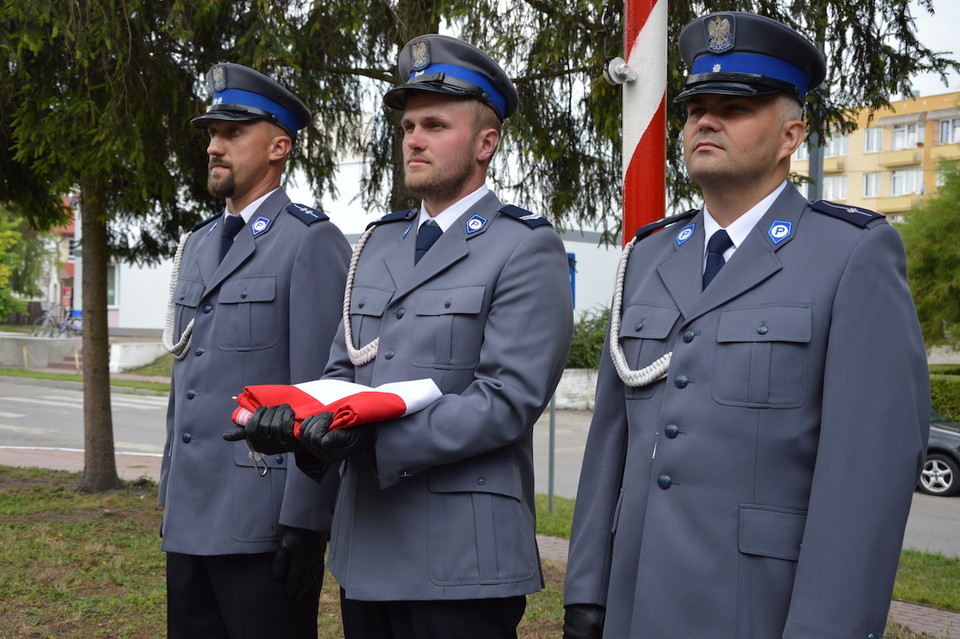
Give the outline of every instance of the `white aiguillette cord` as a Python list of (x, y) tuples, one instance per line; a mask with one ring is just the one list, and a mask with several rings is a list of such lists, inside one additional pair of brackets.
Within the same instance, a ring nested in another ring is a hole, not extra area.
[(183, 358), (188, 350), (192, 335), (194, 319), (192, 318), (177, 342), (173, 343), (176, 304), (173, 299), (179, 277), (180, 265), (184, 248), (188, 239), (192, 235), (192, 230), (182, 236), (173, 261), (173, 267), (169, 289), (168, 306), (162, 336), (163, 347), (178, 360)]
[[(359, 257), (364, 245), (375, 227), (371, 227), (362, 234), (353, 251), (346, 281), (343, 310), (344, 333), (346, 345), (350, 360), (356, 366), (361, 366), (370, 361), (376, 356), (379, 338), (376, 339), (359, 349), (353, 347), (352, 327), (350, 317), (353, 284)], [(192, 336), (193, 318), (175, 344), (173, 339), (176, 305), (173, 298), (178, 280), (182, 254), (186, 243), (191, 234), (189, 232), (183, 235), (175, 255), (169, 290), (168, 305), (162, 340), (165, 349), (179, 359), (184, 358)]]
[(609, 349), (613, 363), (619, 377), (627, 386), (636, 388), (646, 386), (666, 377), (673, 352), (667, 353), (643, 369), (633, 370), (629, 368), (619, 338), (623, 292), (626, 267), (629, 255), (638, 241), (635, 237), (625, 246), (618, 264), (611, 316), (609, 335)]
[(379, 337), (359, 349), (353, 347), (353, 337), (350, 313), (352, 297), (352, 292), (357, 265), (362, 249), (376, 226), (371, 226), (359, 238), (352, 254), (346, 281), (343, 306), (343, 320), (345, 345), (350, 360), (353, 365), (359, 367), (373, 360), (376, 356), (379, 342)]

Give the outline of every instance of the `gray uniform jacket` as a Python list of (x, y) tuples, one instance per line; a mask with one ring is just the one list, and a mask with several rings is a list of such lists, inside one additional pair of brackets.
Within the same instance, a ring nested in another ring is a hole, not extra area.
[(789, 185), (705, 291), (701, 292), (703, 213), (637, 242), (626, 275), (620, 336), (630, 368), (638, 369), (673, 351), (667, 378), (644, 388), (629, 388), (621, 382), (605, 349), (579, 488), (566, 577), (565, 604), (590, 603), (606, 606), (605, 638), (768, 639), (864, 639), (883, 635), (906, 520), (925, 448), (930, 416), (930, 391), (924, 346), (905, 276), (905, 258), (898, 232), (877, 216), (821, 204), (815, 209)]
[(340, 231), (322, 215), (310, 209), (293, 207), (281, 188), (266, 199), (242, 229), (222, 263), (218, 266), (220, 230), (212, 220), (194, 231), (184, 248), (176, 291), (176, 340), (194, 317), (192, 344), (183, 359), (174, 362), (159, 497), (164, 512), (162, 549), (177, 553), (205, 555), (269, 552), (276, 548), (280, 524), (329, 531), (336, 479), (333, 472), (328, 486), (319, 485), (298, 471), (292, 454), (263, 456), (270, 469), (265, 477), (258, 477), (245, 442), (225, 442), (221, 435), (232, 426), (233, 397), (250, 384), (290, 384), (320, 377), (342, 310), (342, 298), (350, 247)]
[(458, 218), (415, 267), (416, 211), (375, 228), (360, 256), (350, 309), (356, 348), (380, 337), (377, 358), (355, 369), (346, 355), (343, 331), (338, 332), (325, 376), (371, 385), (431, 377), (444, 395), (423, 411), (379, 424), (375, 452), (348, 459), (343, 465), (328, 564), (348, 598), (359, 600), (437, 600), (518, 596), (540, 590), (542, 581), (535, 535), (534, 480), (532, 453), (532, 430), (558, 383), (568, 353), (572, 327), (571, 293), (566, 255), (558, 234), (541, 218), (524, 220), (490, 193)]

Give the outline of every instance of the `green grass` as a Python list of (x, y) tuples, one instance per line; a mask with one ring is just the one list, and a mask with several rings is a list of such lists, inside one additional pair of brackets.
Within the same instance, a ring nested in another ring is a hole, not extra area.
[(545, 535), (569, 539), (572, 519), (576, 500), (554, 496), (552, 513), (548, 508), (548, 496), (544, 494), (536, 494), (535, 501), (537, 513), (537, 533)]
[(167, 354), (157, 359), (152, 363), (134, 370), (127, 371), (128, 374), (155, 377), (159, 376), (169, 378), (172, 372), (173, 355)]
[(0, 327), (0, 332), (10, 333), (14, 333), (30, 335), (32, 332), (32, 325), (26, 325), (2, 324)]
[(953, 558), (910, 550), (904, 550), (901, 555), (894, 593), (894, 598), (960, 611), (960, 558)]
[(80, 475), (55, 471), (0, 468), (0, 586), (0, 625), (8, 637), (159, 637), (165, 624), (164, 557), (158, 550), (157, 534), (160, 516), (154, 485), (146, 484), (98, 495), (81, 494), (73, 489)]
[[(101, 494), (86, 494), (75, 491), (81, 475), (59, 471), (0, 467), (0, 626), (3, 638), (18, 639), (37, 638), (82, 639), (106, 637), (149, 639), (165, 636), (165, 610), (164, 559), (158, 535), (162, 512), (156, 505), (156, 485), (149, 481), (131, 484), (122, 489)], [(906, 550), (902, 556), (895, 597), (960, 610), (960, 561)], [(564, 562), (543, 561), (546, 589), (528, 598), (527, 609), (518, 634), (524, 639), (557, 639), (561, 638)], [(537, 495), (539, 533), (568, 536), (574, 500), (554, 498), (554, 513), (546, 512), (546, 495)], [(334, 639), (341, 636), (337, 586), (328, 573), (322, 596), (318, 624), (321, 639)], [(891, 623), (885, 636), (889, 639), (921, 639), (925, 638)]]
[[(80, 374), (63, 373), (7, 368), (0, 368), (0, 376), (31, 379), (62, 381), (82, 383), (84, 377)], [(111, 377), (111, 386), (144, 390), (164, 394), (169, 392), (169, 383), (138, 379), (124, 379)]]

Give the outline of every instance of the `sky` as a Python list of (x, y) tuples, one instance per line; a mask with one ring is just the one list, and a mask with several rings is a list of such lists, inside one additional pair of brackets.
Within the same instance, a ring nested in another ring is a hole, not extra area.
[[(960, 3), (956, 0), (933, 0), (935, 15), (931, 16), (914, 0), (912, 12), (915, 18), (918, 39), (927, 47), (936, 52), (944, 53), (949, 57), (960, 60), (960, 48), (957, 37), (957, 27), (960, 22)], [(936, 74), (926, 74), (913, 78), (913, 88), (923, 96), (935, 95), (952, 91), (960, 90), (960, 75), (953, 73), (948, 76), (949, 85), (945, 86)]]

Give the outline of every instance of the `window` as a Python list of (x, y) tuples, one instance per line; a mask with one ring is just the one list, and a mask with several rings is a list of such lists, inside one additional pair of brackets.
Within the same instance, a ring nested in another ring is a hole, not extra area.
[(918, 142), (922, 142), (923, 138), (923, 125), (918, 123), (895, 125), (893, 128), (893, 142), (892, 146), (893, 150), (899, 150), (917, 147)]
[(842, 156), (846, 156), (848, 153), (848, 143), (849, 137), (847, 134), (837, 133), (831, 135), (824, 148), (824, 157), (826, 158)]
[(863, 197), (868, 198), (879, 197), (880, 193), (880, 188), (881, 174), (878, 172), (868, 172), (863, 174)]
[(882, 151), (882, 128), (874, 127), (866, 129), (864, 133), (864, 153), (873, 153)]
[(839, 176), (829, 176), (824, 178), (823, 183), (823, 199), (833, 201), (847, 199), (847, 178), (844, 174)]
[(960, 142), (960, 118), (954, 119), (946, 119), (940, 121), (939, 143), (946, 144), (956, 143)]
[(116, 307), (118, 303), (118, 268), (116, 264), (109, 264), (107, 268), (107, 307)]
[(805, 161), (809, 160), (809, 149), (807, 144), (803, 142), (797, 149), (794, 155), (794, 160), (799, 161)]
[(922, 171), (919, 169), (908, 169), (906, 170), (893, 171), (891, 175), (891, 196), (895, 197), (904, 195), (922, 193)]

